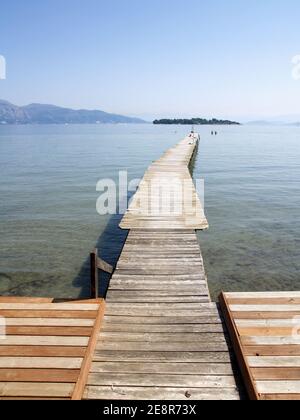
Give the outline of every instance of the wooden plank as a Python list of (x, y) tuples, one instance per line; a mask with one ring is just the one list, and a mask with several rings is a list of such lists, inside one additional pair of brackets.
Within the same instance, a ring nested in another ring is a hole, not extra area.
[(277, 357), (269, 356), (262, 356), (258, 357), (247, 357), (247, 361), (250, 367), (284, 367), (293, 368), (300, 367), (300, 357), (294, 356), (275, 356)]
[(169, 351), (171, 352), (163, 351), (127, 351), (122, 349), (116, 350), (95, 350), (93, 361), (98, 362), (119, 362), (117, 361), (124, 362), (173, 362), (180, 363), (184, 362), (205, 363), (230, 363), (231, 361), (230, 355), (228, 351), (213, 352), (211, 351), (201, 351), (201, 347), (198, 352), (176, 351)]
[(20, 382), (16, 383), (10, 382), (0, 382), (0, 395), (8, 397), (49, 397), (53, 398), (60, 397), (70, 397), (72, 393), (74, 386), (73, 384), (65, 383), (36, 383)]
[(163, 308), (157, 309), (153, 308), (143, 308), (145, 307), (138, 308), (134, 308), (130, 305), (126, 308), (108, 308), (106, 313), (107, 315), (141, 317), (167, 317), (169, 318), (173, 316), (176, 317), (192, 317), (196, 318), (201, 317), (208, 317), (210, 316), (217, 317), (218, 313), (217, 309), (196, 310), (191, 308), (190, 311), (188, 308), (184, 309), (173, 309)]
[(140, 351), (173, 352), (197, 352), (201, 351), (210, 352), (224, 352), (228, 351), (228, 345), (224, 342), (204, 342), (194, 343), (188, 342), (184, 343), (180, 342), (127, 342), (103, 342), (99, 341), (97, 345), (97, 350), (107, 350), (111, 351), (113, 350), (117, 351), (118, 349), (122, 348), (123, 351)]
[(31, 382), (40, 383), (38, 382), (46, 383), (44, 382), (53, 383), (75, 383), (79, 374), (79, 370), (63, 369), (49, 369), (45, 368), (37, 369), (14, 369), (8, 368), (6, 369), (0, 369), (0, 382)]
[(298, 311), (289, 312), (287, 311), (283, 312), (279, 311), (269, 312), (248, 312), (244, 311), (246, 312), (232, 312), (232, 316), (233, 316), (235, 320), (257, 320), (272, 319), (276, 320), (281, 319), (288, 319), (290, 320), (297, 317), (298, 319), (300, 316), (300, 312)]
[(131, 333), (127, 332), (123, 333), (119, 332), (101, 332), (99, 336), (99, 342), (105, 342), (103, 343), (114, 342), (139, 342), (146, 343), (144, 342), (159, 343), (180, 342), (187, 343), (210, 343), (214, 342), (221, 343), (225, 343), (226, 341), (224, 333), (194, 333), (190, 332), (178, 333), (173, 332), (171, 333), (152, 333), (148, 332), (144, 333)]
[(274, 346), (267, 345), (263, 346), (246, 346), (244, 347), (246, 356), (300, 356), (300, 346), (294, 345), (290, 346), (288, 345)]
[(191, 401), (195, 400), (199, 401), (204, 400), (239, 400), (239, 395), (237, 391), (229, 388), (221, 390), (217, 389), (205, 389), (205, 390), (197, 388), (168, 388), (150, 387), (152, 388), (135, 387), (87, 386), (84, 397), (85, 399), (96, 400), (100, 399), (107, 400), (145, 400), (152, 401), (150, 400), (173, 401)]
[(262, 305), (264, 304), (258, 305), (252, 305), (248, 304), (250, 305), (229, 305), (230, 310), (233, 312), (291, 312), (300, 311), (300, 305), (295, 304), (289, 305), (291, 304), (280, 305), (276, 304), (272, 304), (268, 305), (269, 304)]
[(6, 357), (4, 356), (11, 357), (13, 356), (18, 357), (68, 357), (83, 358), (86, 351), (86, 347), (68, 347), (56, 346), (52, 347), (48, 346), (34, 346), (36, 345), (28, 346), (29, 345), (23, 346), (6, 346), (0, 346), (0, 357)]
[(61, 327), (93, 327), (95, 321), (91, 319), (64, 319), (56, 318), (52, 319), (50, 318), (24, 318), (26, 319), (20, 318), (6, 318), (5, 320), (6, 326), (20, 326), (24, 327), (33, 326)]
[(156, 296), (158, 297), (144, 295), (144, 297), (127, 297), (125, 296), (113, 297), (109, 294), (107, 298), (114, 301), (114, 302), (123, 303), (158, 303), (156, 302), (167, 303), (173, 302), (176, 303), (184, 303), (188, 304), (193, 303), (204, 303), (209, 301), (208, 296), (182, 296), (181, 298), (179, 294), (176, 296)]
[(75, 311), (67, 310), (69, 311), (55, 310), (0, 310), (0, 316), (7, 318), (52, 318), (50, 319), (57, 318), (61, 318), (65, 319), (69, 318), (74, 319), (78, 318), (83, 319), (95, 319), (97, 315), (97, 311)]
[[(296, 325), (295, 323), (293, 327), (266, 327), (268, 328), (260, 327), (248, 327), (246, 328), (242, 327), (238, 327), (238, 329), (240, 336), (261, 336), (280, 337), (287, 336), (291, 337), (294, 333), (295, 335), (295, 329)], [(300, 322), (299, 324), (299, 331), (300, 329)], [(299, 335), (299, 339), (300, 341), (300, 337)]]
[[(283, 367), (275, 367), (273, 368), (253, 368), (252, 370), (254, 379), (257, 380), (267, 381), (268, 380), (300, 380), (300, 366), (299, 368), (291, 367), (293, 368)], [(300, 394), (299, 397), (300, 399)]]
[(81, 304), (81, 305), (70, 303), (0, 303), (0, 311), (5, 310), (10, 310), (21, 311), (25, 310), (32, 311), (30, 310), (41, 311), (96, 311), (100, 308), (98, 304)]
[(290, 291), (292, 292), (285, 291), (287, 292), (242, 292), (226, 293), (225, 295), (227, 299), (258, 299), (263, 298), (261, 299), (276, 298), (300, 298), (300, 292), (296, 291)]
[(175, 325), (177, 324), (170, 325), (156, 324), (158, 325), (144, 324), (114, 324), (105, 322), (101, 329), (102, 333), (106, 332), (139, 333), (179, 333), (194, 333), (223, 333), (224, 330), (222, 324), (218, 323), (214, 324), (183, 324)]
[(81, 346), (88, 346), (88, 338), (84, 337), (69, 337), (47, 336), (7, 336), (4, 340), (0, 340), (0, 347), (3, 346), (70, 346), (74, 347)]
[(105, 316), (105, 320), (106, 324), (115, 325), (154, 325), (188, 325), (211, 324), (221, 324), (221, 320), (219, 316), (203, 314), (202, 313), (196, 316), (182, 316), (153, 316), (149, 317), (143, 316), (130, 316), (108, 315)]
[(294, 401), (299, 401), (299, 394), (261, 394), (260, 398), (262, 399), (260, 400), (271, 401), (275, 400), (280, 401), (285, 401), (289, 400)]
[(162, 375), (167, 374), (203, 375), (221, 376), (222, 375), (228, 376), (233, 375), (232, 367), (230, 363), (167, 363), (155, 363), (151, 362), (147, 363), (133, 362), (129, 363), (123, 362), (93, 362), (91, 369), (91, 373), (118, 373), (127, 374), (136, 373), (153, 374), (153, 373)]
[(297, 336), (281, 336), (277, 337), (273, 336), (253, 336), (241, 337), (241, 341), (243, 345), (247, 346), (252, 345), (269, 345), (274, 346), (279, 345), (277, 346), (286, 345), (300, 345), (300, 337), (299, 335)]
[(236, 320), (235, 322), (240, 331), (241, 328), (252, 328), (250, 327), (257, 328), (261, 327), (264, 328), (293, 328), (298, 324), (298, 320), (296, 319), (264, 319), (262, 320), (257, 319), (253, 320)]
[(4, 297), (6, 296), (0, 296), (0, 303), (49, 303), (53, 302), (53, 299), (51, 298), (43, 298), (25, 297), (20, 297), (10, 296)]
[(83, 358), (79, 358), (49, 357), (0, 357), (0, 368), (10, 368), (14, 369), (16, 368), (27, 369), (25, 368), (34, 369), (32, 368), (41, 369), (80, 369), (82, 362)]
[(98, 256), (97, 261), (97, 265), (98, 269), (99, 269), (107, 273), (112, 274), (114, 270), (114, 269), (111, 265), (107, 263), (100, 258)]
[(257, 381), (256, 383), (257, 389), (260, 394), (298, 394), (298, 399), (300, 395), (300, 381)]
[(13, 335), (36, 336), (76, 336), (89, 337), (93, 329), (89, 327), (61, 327), (57, 326), (53, 327), (48, 327), (44, 326), (44, 327), (38, 326), (40, 327), (32, 326), (7, 326), (6, 331), (6, 335)]
[(182, 387), (205, 388), (231, 388), (236, 389), (236, 384), (233, 376), (219, 376), (185, 375), (175, 375), (143, 374), (119, 374), (111, 373), (107, 374), (102, 372), (103, 373), (90, 373), (88, 380), (88, 385), (103, 386), (138, 386), (153, 387), (157, 386), (166, 387), (174, 387), (178, 386)]
[(271, 298), (265, 297), (267, 298), (259, 298), (237, 299), (231, 299), (227, 302), (232, 305), (283, 305), (300, 304), (300, 297), (283, 297)]

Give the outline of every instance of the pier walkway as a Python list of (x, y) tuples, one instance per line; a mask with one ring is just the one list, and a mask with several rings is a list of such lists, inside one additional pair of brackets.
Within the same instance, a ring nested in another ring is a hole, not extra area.
[(208, 228), (208, 224), (188, 167), (197, 148), (198, 136), (192, 134), (166, 153), (150, 166), (130, 206), (121, 223), (121, 227), (130, 231), (109, 287), (103, 325), (99, 335), (84, 395), (84, 399), (146, 399), (175, 400), (240, 399), (234, 375), (223, 324), (216, 304), (211, 302), (200, 249), (195, 230)]

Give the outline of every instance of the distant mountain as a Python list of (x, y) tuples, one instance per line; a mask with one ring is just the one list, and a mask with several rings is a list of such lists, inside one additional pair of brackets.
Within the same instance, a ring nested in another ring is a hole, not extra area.
[(3, 100), (0, 100), (0, 124), (83, 124), (128, 123), (145, 123), (145, 121), (137, 118), (133, 118), (115, 114), (112, 114), (97, 110), (75, 110), (52, 105), (32, 104), (26, 106), (20, 107)]
[(166, 119), (154, 120), (153, 124), (158, 125), (160, 124), (165, 125), (240, 125), (240, 123), (227, 120), (209, 119), (211, 120), (200, 118), (192, 118), (190, 119)]
[(268, 121), (260, 120), (262, 121), (258, 120), (260, 121), (251, 121), (246, 123), (246, 125), (261, 126), (266, 126), (273, 125), (275, 124)]
[(300, 126), (300, 122), (296, 122), (288, 123), (287, 122), (272, 120), (274, 121), (251, 121), (246, 123), (246, 125), (257, 126)]

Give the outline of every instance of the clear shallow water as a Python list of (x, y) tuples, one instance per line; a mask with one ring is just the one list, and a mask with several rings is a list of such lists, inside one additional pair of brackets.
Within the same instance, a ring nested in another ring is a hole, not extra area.
[[(102, 178), (118, 179), (118, 170), (128, 170), (130, 179), (142, 177), (149, 164), (186, 134), (188, 127), (142, 125), (96, 126), (0, 126), (0, 294), (67, 297), (88, 296), (88, 254), (95, 245), (100, 248), (102, 257), (112, 264), (116, 262), (126, 234), (118, 228), (119, 216), (101, 218), (96, 212), (96, 182)], [(209, 231), (199, 233), (200, 240), (210, 287), (214, 298), (220, 290), (300, 290), (300, 217), (299, 213), (300, 195), (300, 129), (287, 127), (241, 127), (218, 127), (219, 135), (211, 137), (211, 127), (198, 127), (202, 138), (194, 171), (194, 177), (204, 177), (206, 186), (205, 207), (210, 226)]]

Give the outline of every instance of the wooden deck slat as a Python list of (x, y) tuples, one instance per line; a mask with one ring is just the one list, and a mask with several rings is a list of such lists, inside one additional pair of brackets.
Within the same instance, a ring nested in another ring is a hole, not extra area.
[(166, 374), (177, 374), (181, 372), (186, 375), (201, 375), (210, 376), (208, 375), (217, 376), (229, 376), (233, 374), (231, 363), (221, 363), (217, 364), (209, 363), (167, 363), (155, 363), (151, 362), (142, 364), (138, 362), (125, 363), (123, 362), (93, 362), (91, 369), (91, 373), (120, 373), (124, 374), (126, 373), (131, 374), (136, 373), (165, 375)]
[(0, 369), (0, 382), (25, 382), (38, 383), (40, 382), (45, 383), (45, 382), (52, 383), (74, 383), (79, 375), (79, 370), (63, 369), (49, 369), (45, 368), (35, 369), (21, 369), (19, 368), (15, 369), (9, 368), (4, 369)]
[(105, 386), (135, 386), (156, 387), (154, 386), (167, 387), (182, 387), (205, 388), (217, 388), (221, 389), (228, 388), (236, 389), (236, 383), (233, 375), (223, 376), (216, 376), (176, 374), (176, 375), (139, 374), (127, 373), (123, 374), (107, 373), (109, 374), (103, 373), (91, 373), (88, 380), (88, 385)]
[(0, 382), (0, 396), (13, 397), (49, 397), (53, 398), (60, 397), (70, 398), (72, 394), (74, 385), (70, 383), (39, 383), (17, 382)]
[(73, 346), (71, 347), (80, 346), (87, 346), (88, 344), (89, 338), (83, 337), (72, 337), (50, 336), (11, 336), (7, 335), (4, 340), (0, 340), (0, 346), (17, 346), (15, 345), (24, 346)]
[(93, 328), (87, 327), (67, 327), (69, 328), (58, 326), (52, 327), (42, 326), (36, 327), (38, 326), (7, 326), (6, 331), (6, 335), (13, 335), (36, 336), (75, 336), (90, 337)]
[(0, 368), (30, 368), (43, 369), (41, 368), (50, 369), (80, 369), (82, 362), (83, 358), (78, 358), (48, 357), (0, 357)]
[(150, 388), (148, 387), (122, 387), (114, 386), (113, 388), (109, 386), (87, 386), (85, 393), (84, 398), (90, 400), (96, 400), (100, 399), (107, 400), (147, 400), (149, 401), (154, 400), (171, 401), (212, 400), (234, 400), (239, 399), (239, 393), (235, 390), (230, 388), (221, 390), (214, 388), (201, 389), (199, 388), (160, 388), (155, 386)]
[(86, 347), (68, 347), (56, 346), (52, 347), (44, 346), (10, 346), (4, 345), (6, 346), (0, 346), (0, 357), (8, 357), (10, 356), (21, 357), (78, 357), (83, 358), (86, 351)]
[(61, 318), (63, 319), (55, 318), (54, 319), (48, 318), (10, 318), (6, 318), (5, 321), (6, 326), (17, 326), (24, 327), (35, 326), (46, 327), (44, 326), (51, 327), (93, 327), (94, 323), (94, 319), (67, 319)]

